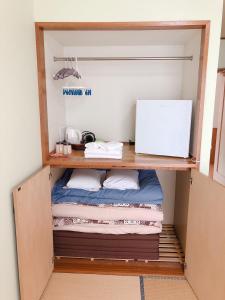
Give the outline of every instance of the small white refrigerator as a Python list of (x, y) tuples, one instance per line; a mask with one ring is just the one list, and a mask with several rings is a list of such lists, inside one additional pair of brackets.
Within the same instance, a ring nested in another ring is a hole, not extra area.
[(136, 109), (136, 121), (135, 144), (135, 152), (138, 153), (169, 156), (180, 157), (186, 158), (189, 157), (190, 135), (191, 128), (192, 100), (137, 100)]

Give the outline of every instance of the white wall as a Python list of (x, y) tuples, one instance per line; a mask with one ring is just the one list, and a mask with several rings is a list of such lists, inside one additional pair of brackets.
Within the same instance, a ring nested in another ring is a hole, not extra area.
[(49, 32), (44, 32), (45, 56), (46, 78), (47, 101), (48, 119), (49, 143), (49, 150), (52, 151), (55, 149), (55, 143), (59, 141), (62, 130), (61, 129), (65, 127), (66, 122), (65, 107), (65, 100), (62, 95), (62, 80), (53, 80), (53, 75), (57, 73), (65, 65), (60, 62), (56, 64), (52, 61), (54, 56), (63, 56), (63, 47), (56, 40), (52, 38)]
[(176, 0), (168, 1), (160, 0), (156, 1), (150, 0), (132, 1), (128, 0), (118, 1), (120, 0), (108, 1), (99, 0), (93, 1), (87, 0), (79, 1), (69, 0), (65, 1), (57, 0), (34, 0), (35, 6), (35, 21), (69, 21), (73, 22), (80, 21), (141, 21), (198, 20), (210, 20), (211, 22), (207, 76), (206, 85), (206, 92), (204, 112), (200, 170), (206, 174), (208, 174), (210, 153), (212, 124), (213, 122), (213, 111), (215, 95), (216, 79), (216, 71), (218, 63), (219, 45), (219, 40), (221, 29), (221, 25), (223, 0), (197, 0)]
[(41, 166), (40, 136), (39, 127), (39, 114), (37, 92), (35, 42), (32, 1), (26, 0), (16, 1), (8, 0), (6, 1), (1, 1), (0, 18), (1, 39), (0, 56), (1, 73), (0, 74), (1, 103), (0, 116), (0, 137), (1, 141), (0, 156), (0, 255), (0, 299), (5, 300), (15, 300), (19, 299), (17, 276), (17, 266), (15, 246), (14, 225), (12, 206), (12, 188), (32, 173)]
[(196, 104), (198, 88), (199, 63), (200, 55), (201, 33), (199, 32), (195, 34), (195, 35), (191, 40), (186, 43), (184, 50), (184, 55), (187, 56), (193, 55), (193, 60), (191, 63), (187, 61), (184, 62), (183, 75), (183, 81), (182, 98), (184, 99), (188, 99), (193, 100), (192, 113), (192, 123), (191, 136), (190, 153), (194, 155), (193, 151), (193, 147), (195, 146), (193, 142), (194, 140), (194, 128), (198, 128), (195, 124), (195, 120)]
[[(75, 85), (84, 85), (93, 89), (93, 95), (84, 97), (64, 96), (66, 103), (66, 120), (67, 124), (76, 128), (93, 131), (98, 139), (127, 141), (135, 138), (135, 127), (136, 99), (180, 99), (182, 92), (183, 61), (143, 61), (139, 62), (129, 61), (118, 62), (79, 62), (79, 69), (83, 80), (75, 81)], [(99, 47), (67, 47), (64, 51), (65, 56), (183, 56), (183, 46), (103, 46)]]

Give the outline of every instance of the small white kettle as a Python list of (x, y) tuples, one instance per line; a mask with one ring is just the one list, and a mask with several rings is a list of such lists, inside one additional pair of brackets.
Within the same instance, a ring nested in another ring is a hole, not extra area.
[(70, 143), (71, 144), (80, 144), (82, 139), (82, 135), (80, 130), (72, 128), (73, 127), (67, 127), (65, 133), (65, 138), (66, 142)]

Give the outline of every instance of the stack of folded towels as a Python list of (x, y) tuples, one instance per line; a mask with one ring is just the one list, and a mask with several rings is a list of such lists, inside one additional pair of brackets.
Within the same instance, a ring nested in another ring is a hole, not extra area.
[(122, 159), (123, 143), (117, 142), (93, 142), (85, 144), (85, 150), (84, 152), (85, 158), (103, 158), (118, 159)]

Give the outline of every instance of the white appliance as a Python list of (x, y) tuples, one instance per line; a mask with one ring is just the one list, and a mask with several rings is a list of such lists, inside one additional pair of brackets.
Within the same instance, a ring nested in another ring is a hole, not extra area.
[(135, 153), (140, 153), (170, 156), (189, 158), (189, 151), (192, 107), (192, 100), (137, 100), (136, 111), (136, 126), (135, 149)]
[(79, 144), (81, 143), (82, 135), (80, 130), (72, 128), (73, 127), (67, 127), (66, 130), (65, 134), (65, 138), (66, 142), (70, 143), (71, 144)]

